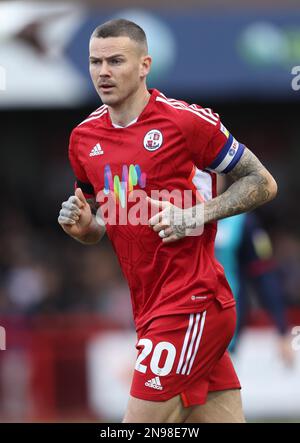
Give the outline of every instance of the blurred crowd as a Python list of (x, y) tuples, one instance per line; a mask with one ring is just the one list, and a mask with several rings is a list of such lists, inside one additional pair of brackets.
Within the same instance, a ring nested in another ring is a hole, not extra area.
[(60, 227), (54, 223), (52, 228), (36, 228), (25, 214), (16, 210), (6, 210), (1, 221), (0, 247), (2, 252), (0, 259), (0, 314), (24, 314), (29, 315), (63, 313), (100, 313), (113, 320), (117, 320), (127, 326), (131, 324), (130, 294), (122, 276), (115, 256), (107, 240), (103, 240), (102, 246), (90, 247), (85, 247), (66, 237), (64, 233), (60, 231)]

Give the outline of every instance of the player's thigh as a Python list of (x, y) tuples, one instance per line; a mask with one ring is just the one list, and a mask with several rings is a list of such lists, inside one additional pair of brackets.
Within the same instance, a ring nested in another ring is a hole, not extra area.
[(123, 421), (125, 423), (183, 423), (187, 417), (192, 408), (185, 408), (182, 403), (180, 395), (178, 395), (170, 399), (162, 402), (143, 400), (130, 396)]
[(204, 405), (195, 406), (190, 409), (188, 416), (185, 421), (187, 423), (245, 423), (245, 418), (243, 413), (240, 389), (231, 389), (222, 391), (210, 392)]

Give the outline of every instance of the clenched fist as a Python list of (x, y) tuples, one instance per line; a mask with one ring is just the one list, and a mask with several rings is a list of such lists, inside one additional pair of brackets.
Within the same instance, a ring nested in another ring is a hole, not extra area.
[(77, 188), (75, 191), (75, 195), (70, 196), (68, 200), (62, 203), (62, 207), (59, 214), (58, 222), (67, 234), (75, 238), (79, 239), (86, 235), (89, 230), (93, 217), (90, 206), (85, 198), (81, 189)]

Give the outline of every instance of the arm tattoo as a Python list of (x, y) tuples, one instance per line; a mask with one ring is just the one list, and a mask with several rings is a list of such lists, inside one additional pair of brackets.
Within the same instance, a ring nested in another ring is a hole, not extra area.
[(186, 234), (186, 227), (184, 223), (181, 225), (174, 225), (173, 228), (173, 233), (178, 239), (183, 238)]
[(245, 212), (250, 211), (263, 204), (275, 197), (276, 193), (276, 183), (271, 175), (252, 152), (246, 148), (239, 162), (228, 175), (234, 180), (234, 183), (221, 195), (205, 203), (205, 222), (208, 222), (231, 216)]

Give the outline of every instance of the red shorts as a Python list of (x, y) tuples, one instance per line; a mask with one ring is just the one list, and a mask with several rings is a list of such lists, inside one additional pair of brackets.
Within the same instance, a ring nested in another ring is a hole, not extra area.
[(209, 391), (215, 391), (240, 388), (240, 384), (228, 353), (226, 350), (234, 333), (236, 321), (236, 314), (235, 307), (223, 309), (215, 299), (206, 311), (190, 314), (182, 314), (157, 318), (139, 332), (136, 347), (139, 351), (134, 372), (131, 389), (131, 396), (150, 401), (165, 401), (180, 394), (185, 407), (204, 404)]

